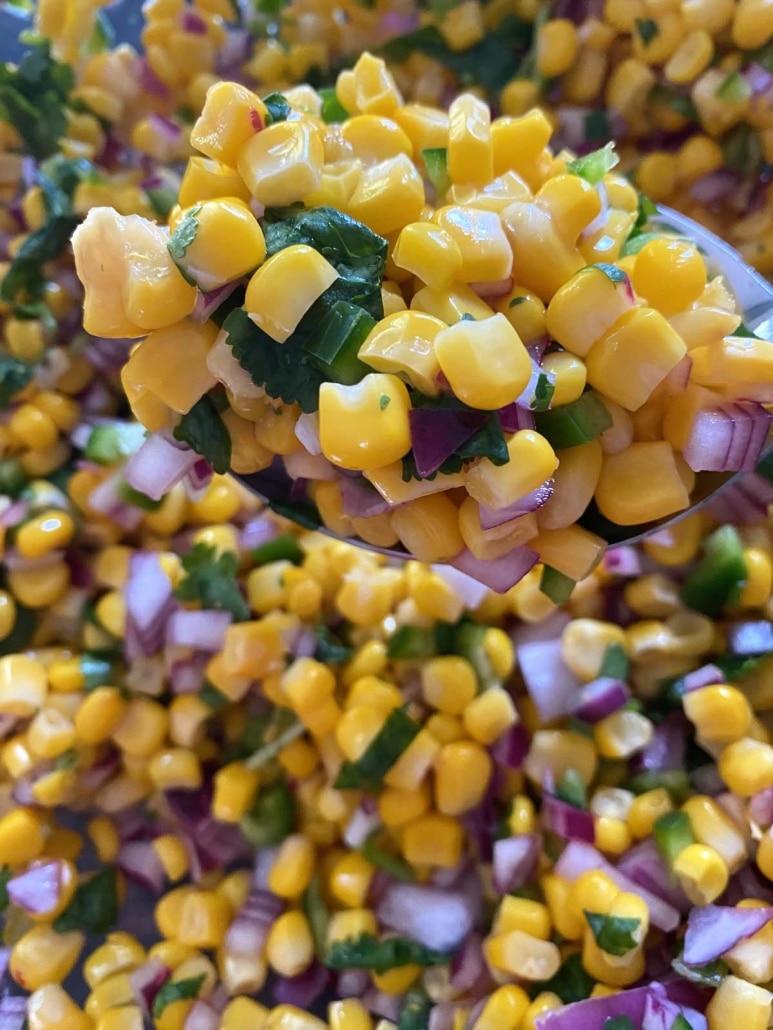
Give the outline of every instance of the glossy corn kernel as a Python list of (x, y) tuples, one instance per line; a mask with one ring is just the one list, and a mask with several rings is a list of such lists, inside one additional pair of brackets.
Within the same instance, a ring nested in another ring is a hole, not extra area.
[(509, 461), (501, 466), (496, 466), (487, 458), (481, 459), (467, 472), (467, 489), (469, 494), (482, 505), (491, 508), (504, 508), (532, 491), (548, 479), (557, 466), (557, 459), (552, 448), (545, 438), (531, 430), (520, 430), (511, 437), (507, 444)]
[(523, 343), (503, 314), (496, 314), (482, 321), (461, 321), (440, 331), (434, 341), (434, 348), (441, 370), (448, 380), (456, 396), (470, 407), (487, 410), (495, 410), (512, 402), (522, 393), (531, 375), (531, 362)]
[(89, 1016), (80, 1009), (62, 987), (55, 983), (40, 985), (30, 996), (27, 1005), (27, 1023), (30, 1030), (92, 1030), (93, 1024)]
[(153, 756), (148, 765), (148, 774), (154, 785), (161, 790), (196, 790), (201, 786), (203, 779), (201, 764), (198, 757), (193, 751), (183, 748), (168, 748), (158, 752)]
[(450, 178), (455, 183), (470, 183), (483, 187), (493, 179), (494, 163), (489, 109), (487, 104), (471, 94), (464, 93), (454, 99), (449, 108), (448, 165)]
[(308, 194), (319, 188), (324, 157), (323, 144), (314, 126), (307, 119), (277, 122), (254, 135), (242, 146), (234, 163), (253, 196), (265, 206), (284, 206), (300, 201)]
[(513, 930), (520, 930), (542, 940), (550, 939), (552, 925), (549, 908), (542, 903), (528, 899), (512, 896), (506, 896), (500, 903), (495, 915), (492, 931), (495, 935), (507, 933)]
[(728, 869), (720, 855), (713, 847), (698, 843), (689, 845), (681, 851), (674, 861), (673, 866), (674, 873), (688, 897), (694, 905), (703, 905), (712, 903), (724, 890), (728, 881)]
[(633, 443), (621, 453), (605, 456), (595, 495), (595, 500), (604, 516), (619, 525), (634, 525), (666, 516), (682, 510), (689, 505), (689, 495), (681, 476), (674, 451), (666, 441)]
[(695, 727), (699, 738), (709, 744), (728, 744), (747, 735), (750, 729), (753, 716), (753, 712), (746, 696), (737, 688), (723, 684), (716, 684), (685, 693), (682, 702), (685, 713)]
[(235, 169), (212, 159), (192, 155), (188, 160), (180, 186), (178, 202), (182, 208), (188, 208), (200, 202), (224, 197), (235, 198), (247, 202), (250, 198), (250, 192)]
[(730, 790), (743, 797), (750, 797), (762, 790), (773, 786), (773, 747), (769, 744), (746, 736), (729, 744), (719, 756), (718, 765), (720, 775)]
[(381, 793), (378, 803), (379, 815), (384, 824), (391, 828), (402, 826), (423, 815), (428, 811), (431, 803), (431, 792), (426, 784), (420, 784), (419, 788), (415, 790), (395, 788), (388, 788)]
[(404, 269), (421, 279), (423, 283), (436, 289), (443, 289), (459, 278), (462, 268), (462, 252), (457, 241), (442, 227), (432, 222), (414, 222), (402, 228), (392, 254), (392, 260), (399, 268)]
[(85, 940), (85, 935), (79, 931), (56, 932), (49, 925), (38, 925), (27, 931), (15, 943), (10, 955), (9, 970), (15, 982), (27, 991), (34, 991), (48, 984), (59, 984), (65, 980), (80, 956)]
[(307, 919), (301, 911), (293, 910), (284, 913), (277, 918), (270, 929), (266, 944), (266, 957), (271, 967), (279, 974), (285, 976), (296, 976), (310, 965), (314, 957), (314, 942)]
[(424, 186), (420, 175), (410, 158), (404, 152), (364, 168), (347, 205), (348, 213), (380, 235), (385, 236), (399, 231), (407, 225), (420, 219), (424, 205)]
[(246, 204), (235, 199), (226, 198), (200, 201), (183, 215), (197, 224), (194, 239), (185, 248), (183, 256), (178, 258), (179, 265), (203, 292), (209, 292), (250, 273), (265, 260), (266, 247), (262, 229)]
[(463, 282), (474, 283), (501, 282), (508, 279), (512, 271), (513, 261), (511, 249), (497, 213), (486, 209), (467, 206), (446, 206), (437, 210), (432, 219), (449, 234), (459, 247), (462, 258), (462, 267), (457, 277)]
[(291, 899), (298, 898), (305, 890), (313, 874), (316, 854), (313, 842), (298, 833), (284, 838), (271, 869), (268, 880), (270, 889), (280, 897)]
[(543, 302), (548, 303), (557, 292), (585, 263), (576, 247), (559, 236), (550, 213), (547, 209), (531, 203), (515, 202), (505, 209), (501, 216), (503, 226), (513, 249), (513, 267), (518, 269), (519, 284), (537, 295)]
[[(273, 339), (282, 344), (294, 331), (302, 317), (315, 301), (338, 277), (336, 270), (319, 252), (304, 244), (288, 246), (276, 253), (258, 269), (249, 282), (245, 299), (245, 307), (251, 319)], [(286, 289), (289, 282), (295, 283), (292, 290)]]
[(370, 373), (354, 386), (349, 386), (328, 382), (322, 384), (319, 395), (320, 439), (323, 455), (338, 467), (361, 470), (381, 467), (398, 460), (407, 453), (411, 445), (408, 418), (410, 400), (406, 387), (396, 376), (386, 373)]
[(443, 868), (452, 868), (460, 860), (463, 843), (463, 831), (458, 821), (442, 814), (431, 814), (422, 817), (407, 825), (403, 830), (402, 847), (404, 856), (412, 866), (435, 866)]
[(458, 741), (446, 744), (439, 752), (434, 762), (436, 804), (439, 811), (449, 815), (460, 815), (470, 810), (479, 804), (488, 786), (492, 771), (492, 762), (486, 750), (478, 743)]
[(545, 941), (517, 929), (492, 935), (484, 943), (484, 953), (488, 964), (496, 970), (530, 981), (539, 981), (550, 979), (557, 971), (561, 963), (561, 955), (557, 945), (550, 941)]
[(244, 86), (231, 82), (218, 82), (208, 90), (202, 111), (191, 131), (191, 146), (213, 160), (234, 167), (244, 147), (265, 126), (266, 116), (265, 106), (258, 96)]
[(754, 985), (734, 975), (729, 975), (723, 979), (710, 1000), (706, 1012), (709, 1030), (717, 1030), (734, 1024), (736, 1020), (742, 1020), (742, 1025), (749, 1030), (765, 1030), (769, 1023), (773, 994), (765, 988)]
[(507, 691), (498, 687), (490, 687), (471, 701), (465, 708), (462, 716), (464, 727), (471, 737), (485, 746), (490, 745), (510, 727), (518, 721), (518, 715), (512, 698)]
[(372, 1030), (372, 1021), (367, 1009), (359, 999), (351, 998), (332, 1002), (328, 1005), (327, 1017), (330, 1030)]
[[(440, 368), (434, 348), (434, 342), (439, 332), (445, 329), (445, 322), (422, 311), (398, 311), (380, 320), (368, 336), (358, 352), (359, 359), (377, 371), (394, 374), (406, 379), (415, 388), (430, 396), (437, 394), (439, 389), (437, 379)], [(415, 223), (403, 231), (408, 232), (415, 229), (417, 225), (430, 223)], [(435, 227), (431, 227), (434, 233), (442, 232)]]

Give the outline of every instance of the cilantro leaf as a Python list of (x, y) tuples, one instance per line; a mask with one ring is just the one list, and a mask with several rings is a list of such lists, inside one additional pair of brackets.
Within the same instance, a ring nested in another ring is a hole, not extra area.
[(636, 18), (635, 23), (636, 31), (645, 48), (659, 35), (659, 29), (656, 21), (652, 19), (644, 19)]
[(236, 621), (247, 621), (250, 616), (249, 606), (242, 595), (237, 584), (236, 575), (239, 563), (237, 555), (232, 552), (225, 552), (219, 555), (215, 547), (202, 543), (197, 543), (181, 560), (186, 575), (175, 590), (175, 595), (179, 600), (200, 601), (204, 609), (209, 609), (230, 611)]
[(377, 828), (367, 836), (360, 849), (362, 855), (373, 865), (385, 871), (392, 877), (402, 882), (414, 882), (416, 878), (415, 874), (411, 866), (401, 858), (385, 850), (380, 846), (381, 830)]
[(40, 41), (31, 45), (16, 68), (8, 64), (0, 65), (0, 118), (11, 123), (20, 134), (26, 151), (38, 161), (57, 153), (59, 139), (66, 134), (67, 126), (66, 103), (75, 81), (72, 67), (53, 58), (49, 41)]
[(534, 985), (535, 992), (548, 991), (557, 994), (566, 1005), (583, 1000), (589, 997), (595, 982), (585, 970), (580, 953), (574, 953), (565, 960), (557, 972), (551, 979)]
[(543, 411), (548, 410), (552, 401), (555, 391), (555, 385), (553, 380), (545, 373), (539, 373), (534, 393), (534, 400), (530, 406), (533, 411)]
[(202, 204), (197, 204), (187, 212), (176, 228), (167, 245), (169, 252), (176, 263), (184, 258), (188, 248), (195, 239), (200, 225), (198, 215), (202, 208)]
[(247, 840), (256, 848), (270, 847), (281, 842), (292, 831), (295, 824), (295, 809), (296, 803), (294, 795), (283, 778), (276, 783), (260, 790), (250, 810), (240, 821), (240, 827)]
[(324, 121), (329, 124), (334, 123), (341, 123), (345, 121), (350, 117), (349, 113), (338, 100), (334, 86), (324, 87), (318, 91), (322, 100), (321, 111), (321, 115)]
[(9, 903), (9, 898), (7, 889), (7, 885), (14, 875), (10, 867), (5, 865), (0, 868), (0, 912), (4, 912), (7, 908)]
[(603, 147), (567, 163), (567, 171), (579, 176), (594, 185), (600, 182), (606, 174), (614, 168), (619, 162), (619, 158), (615, 151), (615, 142), (609, 142)]
[(598, 677), (608, 677), (625, 680), (628, 675), (630, 663), (625, 651), (620, 644), (614, 643), (607, 646), (601, 666), (598, 673)]
[(353, 653), (353, 648), (346, 644), (324, 624), (319, 624), (312, 629), (317, 642), (314, 656), (316, 660), (328, 664), (340, 663), (348, 660)]
[(447, 148), (426, 148), (420, 152), (424, 161), (428, 176), (434, 187), (438, 198), (443, 198), (451, 186), (451, 179), (448, 171)]
[(427, 967), (447, 964), (450, 960), (450, 954), (432, 950), (412, 939), (403, 937), (393, 937), (379, 940), (373, 935), (364, 933), (358, 937), (335, 941), (328, 949), (324, 962), (327, 967), (336, 970), (351, 968), (360, 968), (383, 974), (393, 969), (411, 965)]
[(285, 97), (280, 92), (274, 92), (262, 99), (267, 111), (267, 125), (287, 120), (291, 111), (291, 107)]
[(229, 703), (229, 699), (208, 680), (205, 680), (198, 695), (200, 700), (215, 712), (219, 711)]
[(13, 397), (26, 387), (31, 380), (34, 372), (33, 366), (6, 354), (0, 354), (0, 410), (6, 411)]
[(397, 1026), (397, 1030), (427, 1030), (429, 1018), (433, 1005), (429, 998), (423, 993), (416, 991), (412, 991), (407, 994), (405, 1002), (400, 1012)]
[(168, 1005), (180, 1000), (192, 999), (196, 997), (205, 979), (205, 974), (176, 981), (167, 980), (158, 991), (153, 1001), (152, 1012), (155, 1019), (159, 1018)]
[(58, 916), (53, 925), (54, 930), (61, 933), (73, 930), (85, 930), (97, 934), (106, 932), (115, 927), (118, 916), (117, 871), (115, 866), (109, 866), (101, 870), (88, 879), (79, 884), (72, 899), (66, 909)]
[(716, 90), (716, 97), (731, 103), (737, 103), (742, 102), (750, 97), (752, 92), (751, 87), (745, 76), (740, 71), (736, 70), (728, 74)]
[(330, 917), (321, 889), (319, 874), (315, 873), (312, 877), (302, 897), (302, 908), (311, 929), (317, 955), (321, 958), (324, 954)]
[(403, 708), (397, 708), (390, 713), (376, 736), (359, 759), (354, 762), (346, 760), (342, 765), (334, 785), (336, 789), (366, 789), (377, 790), (381, 788), (383, 777), (396, 762), (420, 731), (420, 727), (408, 716)]
[(585, 784), (579, 773), (575, 769), (569, 768), (563, 775), (557, 785), (554, 793), (556, 797), (570, 805), (579, 809), (587, 809), (587, 796)]
[(182, 417), (173, 434), (176, 439), (186, 443), (206, 460), (216, 473), (225, 474), (230, 470), (232, 445), (229, 432), (222, 420), (216, 399), (210, 394), (206, 394), (198, 400), (190, 410)]
[(670, 1030), (692, 1030), (692, 1026), (688, 1021), (683, 1014), (679, 1013), (671, 1025)]
[(762, 146), (759, 134), (752, 126), (746, 123), (742, 123), (729, 130), (723, 138), (722, 147), (725, 164), (729, 169), (750, 177), (756, 176), (758, 169), (762, 166), (763, 158)]
[(636, 947), (638, 943), (633, 935), (640, 925), (641, 921), (635, 918), (617, 917), (606, 914), (595, 913), (583, 910), (597, 945), (603, 951), (612, 956), (621, 957)]

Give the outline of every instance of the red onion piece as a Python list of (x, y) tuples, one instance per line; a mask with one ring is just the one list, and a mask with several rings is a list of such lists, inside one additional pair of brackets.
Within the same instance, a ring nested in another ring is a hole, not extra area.
[(607, 1020), (617, 1016), (628, 1016), (634, 1027), (641, 1028), (649, 987), (640, 987), (621, 991), (613, 995), (586, 999), (546, 1013), (539, 1017), (536, 1024), (540, 1030), (602, 1030)]
[(638, 894), (649, 908), (651, 923), (665, 932), (671, 932), (679, 925), (680, 917), (676, 908), (665, 902), (650, 891), (640, 886), (605, 859), (602, 854), (589, 844), (581, 841), (570, 841), (566, 848), (554, 866), (554, 873), (573, 882), (584, 872), (594, 869), (606, 873), (621, 890)]
[(356, 968), (342, 970), (339, 974), (336, 980), (336, 992), (338, 997), (343, 998), (361, 997), (367, 989), (370, 984), (370, 976), (367, 970)]
[(523, 429), (535, 430), (535, 421), (533, 413), (527, 408), (515, 402), (514, 402), (498, 410), (498, 415), (503, 433), (513, 433)]
[(519, 668), (529, 694), (537, 710), (541, 721), (548, 722), (570, 713), (577, 697), (580, 685), (579, 681), (564, 663), (561, 654), (561, 640), (557, 639), (522, 644), (516, 647)]
[(55, 911), (61, 900), (63, 887), (63, 862), (59, 859), (50, 859), (32, 865), (23, 873), (11, 879), (7, 885), (8, 895), (12, 903), (34, 916), (44, 916)]
[(705, 206), (712, 207), (720, 204), (730, 196), (738, 187), (741, 181), (740, 174), (726, 169), (720, 169), (706, 174), (695, 181), (689, 188), (689, 192), (692, 199)]
[(213, 471), (204, 458), (198, 458), (191, 468), (187, 471), (183, 481), (184, 486), (189, 499), (194, 501), (200, 499), (212, 481)]
[(132, 488), (145, 494), (153, 500), (160, 500), (174, 485), (182, 480), (185, 475), (199, 459), (198, 455), (188, 447), (175, 441), (165, 433), (154, 433), (145, 440), (141, 446), (129, 459), (124, 469), (125, 480)]
[(748, 807), (748, 815), (759, 827), (768, 828), (773, 824), (773, 786), (760, 791), (750, 799)]
[(767, 654), (773, 652), (773, 626), (768, 620), (748, 620), (748, 621), (732, 623), (727, 627), (726, 636), (728, 649), (732, 654), (742, 656), (755, 656)]
[(278, 534), (277, 526), (271, 519), (264, 516), (259, 516), (250, 520), (242, 527), (240, 535), (240, 547), (244, 550), (251, 550), (273, 540)]
[(120, 371), (127, 360), (130, 348), (135, 344), (135, 340), (112, 338), (93, 338), (89, 343), (84, 352), (90, 363), (103, 375), (108, 376)]
[(157, 895), (161, 893), (164, 887), (166, 878), (163, 866), (156, 850), (151, 841), (132, 841), (122, 845), (118, 853), (116, 861), (118, 866), (128, 878), (148, 890)]
[(622, 707), (630, 698), (630, 692), (626, 684), (621, 680), (610, 677), (599, 677), (599, 678), (581, 686), (578, 693), (573, 709), (573, 714), (578, 718), (586, 722), (595, 723)]
[(688, 915), (683, 958), (686, 965), (699, 966), (715, 960), (736, 945), (739, 941), (755, 934), (773, 919), (773, 908), (738, 908), (710, 904), (691, 908)]
[(141, 88), (154, 96), (164, 99), (168, 98), (170, 94), (168, 88), (155, 74), (150, 67), (145, 57), (140, 61), (139, 68), (139, 83)]
[(0, 515), (0, 527), (7, 529), (16, 525), (25, 518), (29, 509), (29, 502), (21, 499), (12, 501), (9, 498), (9, 502)]
[(236, 289), (241, 284), (241, 280), (234, 280), (206, 293), (199, 291), (197, 295), (196, 302), (191, 318), (195, 321), (203, 323), (208, 321), (217, 309)]
[(363, 1003), (369, 1012), (379, 1016), (388, 1021), (396, 1024), (399, 1019), (402, 1002), (401, 996), (380, 991), (373, 987), (369, 987), (362, 998)]
[(473, 282), (469, 284), (470, 288), (480, 297), (484, 299), (497, 298), (504, 296), (511, 292), (513, 285), (513, 278), (509, 277), (504, 279), (495, 281), (489, 281)]
[(485, 414), (473, 411), (438, 408), (412, 408), (409, 413), (409, 419), (412, 448), (417, 470), (423, 479), (436, 473), (445, 460), (454, 454), (461, 445), (468, 441), (483, 424), (486, 418)]
[(450, 966), (450, 982), (456, 993), (460, 995), (473, 991), (483, 978), (488, 978), (488, 971), (482, 948), (482, 936), (476, 932), (472, 932), (465, 940), (462, 946), (452, 959)]
[(598, 215), (591, 221), (587, 224), (580, 234), (579, 238), (581, 242), (586, 242), (597, 233), (601, 231), (605, 228), (609, 212), (609, 204), (607, 190), (602, 181), (596, 187), (601, 203)]
[(425, 885), (393, 883), (385, 891), (377, 906), (377, 914), (380, 922), (390, 929), (414, 939), (428, 948), (440, 951), (454, 951), (474, 927), (477, 907), (473, 899), (460, 891), (448, 891)]
[(205, 669), (211, 657), (210, 653), (202, 653), (188, 659), (182, 659), (172, 662), (169, 673), (173, 693), (178, 694), (197, 693), (202, 687), (205, 674)]
[(773, 87), (773, 74), (757, 62), (753, 62), (743, 69), (742, 73), (754, 96), (766, 95)]
[(670, 1030), (679, 1016), (685, 1016), (692, 1030), (707, 1030), (707, 1022), (705, 1016), (693, 1009), (685, 1008), (669, 998), (664, 987), (659, 983), (653, 983), (649, 985), (642, 1022), (642, 1030)]
[(302, 1010), (308, 1011), (327, 989), (331, 979), (331, 973), (319, 961), (314, 961), (306, 970), (294, 977), (280, 977), (276, 982), (273, 988), (274, 998), (277, 1004), (292, 1005)]
[(585, 841), (591, 844), (595, 841), (595, 830), (593, 814), (588, 811), (578, 808), (546, 792), (542, 799), (541, 818), (542, 824), (545, 828), (563, 839)]
[(602, 559), (602, 564), (605, 572), (627, 578), (640, 576), (642, 570), (640, 553), (637, 548), (627, 545), (623, 545), (606, 551)]
[(618, 861), (617, 867), (620, 872), (629, 877), (636, 884), (646, 889), (682, 913), (687, 912), (691, 903), (677, 883), (663, 861), (654, 839), (650, 837), (634, 845)]
[(50, 551), (38, 558), (28, 558), (21, 555), (15, 549), (9, 548), (3, 556), (3, 563), (9, 571), (41, 571), (59, 565), (65, 556), (63, 551), (58, 549)]
[(285, 908), (284, 901), (267, 891), (257, 889), (252, 891), (230, 925), (225, 937), (224, 948), (228, 954), (239, 956), (248, 956), (259, 954), (264, 947), (271, 927)]
[(393, 506), (381, 496), (369, 482), (361, 477), (341, 477), (340, 486), (342, 502), (342, 509), (347, 516), (354, 518), (368, 518), (386, 513), (391, 510)]
[(541, 837), (537, 834), (523, 834), (516, 836), (494, 841), (492, 869), (494, 887), (501, 896), (526, 886), (536, 872), (542, 847)]
[(633, 774), (648, 770), (671, 770), (684, 768), (685, 749), (687, 736), (687, 722), (681, 712), (673, 712), (662, 722), (655, 726), (652, 737), (646, 746), (630, 760), (630, 769)]
[(496, 528), (523, 516), (535, 512), (550, 499), (554, 491), (554, 480), (550, 478), (530, 493), (520, 498), (506, 508), (494, 509), (479, 505), (479, 516), (481, 528), (485, 530)]
[(191, 611), (180, 609), (171, 613), (166, 624), (165, 637), (167, 645), (196, 648), (203, 651), (216, 652), (222, 648), (227, 630), (234, 619), (230, 611), (210, 610)]
[(526, 727), (519, 722), (512, 726), (496, 740), (491, 749), (491, 756), (496, 764), (511, 769), (520, 769), (528, 752), (530, 738)]
[(447, 563), (457, 569), (484, 584), (496, 593), (505, 593), (523, 578), (537, 562), (539, 557), (536, 552), (525, 546), (520, 546), (495, 561), (487, 561), (476, 558), (467, 548)]
[(706, 510), (715, 519), (720, 522), (731, 522), (735, 524), (753, 524), (767, 516), (769, 506), (773, 503), (773, 484), (756, 473), (749, 473), (733, 482), (708, 504)]
[(220, 1014), (210, 1005), (202, 999), (197, 999), (186, 1016), (183, 1026), (183, 1030), (218, 1030), (220, 1022)]
[(702, 688), (709, 685), (720, 684), (724, 682), (724, 675), (720, 669), (715, 665), (710, 663), (688, 673), (683, 677), (684, 691), (685, 693)]
[(207, 22), (193, 9), (187, 8), (180, 14), (180, 25), (183, 30), (194, 35), (206, 35), (208, 30)]
[(27, 1021), (27, 997), (7, 994), (0, 997), (0, 1026), (5, 1030), (22, 1030)]
[(143, 510), (127, 503), (119, 493), (121, 474), (117, 473), (107, 478), (93, 490), (88, 499), (91, 507), (102, 514), (128, 532), (136, 530), (143, 519)]
[(151, 656), (161, 649), (166, 622), (174, 604), (171, 583), (161, 565), (158, 554), (152, 552), (134, 551), (131, 557), (129, 577), (124, 589), (126, 608), (126, 652), (130, 659), (141, 656)]
[(145, 1015), (149, 1017), (152, 1009), (153, 1003), (158, 992), (171, 975), (172, 970), (155, 957), (147, 961), (141, 966), (129, 973), (129, 981), (135, 1001), (143, 1011)]
[(759, 459), (773, 419), (773, 415), (755, 402), (721, 403), (700, 411), (696, 417), (682, 452), (685, 460), (693, 471), (753, 471)]
[(442, 578), (454, 591), (463, 603), (466, 610), (473, 611), (478, 608), (489, 592), (487, 587), (472, 577), (452, 567), (445, 565), (436, 564), (431, 566), (432, 571)]
[(355, 809), (343, 833), (343, 842), (352, 849), (359, 849), (368, 837), (380, 824), (380, 818), (377, 809), (361, 802), (359, 806)]

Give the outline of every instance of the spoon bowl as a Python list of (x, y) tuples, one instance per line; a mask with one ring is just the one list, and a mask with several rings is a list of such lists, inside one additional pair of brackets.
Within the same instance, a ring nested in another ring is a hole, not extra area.
[[(773, 340), (773, 286), (742, 260), (736, 251), (713, 233), (695, 221), (664, 205), (658, 205), (656, 214), (651, 216), (649, 222), (654, 228), (687, 238), (698, 245), (711, 272), (722, 275), (735, 297), (745, 325), (758, 336)], [(701, 472), (697, 474), (690, 507), (675, 515), (651, 522), (628, 526), (619, 526), (604, 518), (592, 504), (579, 521), (580, 525), (605, 540), (609, 547), (636, 543), (654, 533), (662, 530), (706, 505), (748, 473), (744, 472)], [(307, 528), (318, 530), (329, 536), (337, 536), (326, 528), (312, 502), (303, 495), (302, 484), (287, 475), (279, 458), (270, 467), (257, 473), (236, 476), (245, 486), (276, 512)], [(356, 536), (346, 537), (348, 542), (375, 552), (403, 559), (411, 556), (404, 548), (382, 548), (368, 543)], [(770, 443), (762, 459), (773, 453)]]

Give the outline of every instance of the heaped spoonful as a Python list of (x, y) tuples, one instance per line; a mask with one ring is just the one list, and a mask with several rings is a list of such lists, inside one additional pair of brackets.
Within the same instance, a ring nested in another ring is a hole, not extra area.
[(755, 470), (768, 436), (773, 398), (773, 344), (765, 340), (772, 289), (726, 245), (690, 220), (645, 200), (616, 169), (612, 145), (579, 158), (550, 150), (551, 126), (541, 111), (492, 120), (485, 102), (463, 93), (446, 112), (403, 103), (384, 62), (367, 54), (339, 76), (334, 96), (303, 86), (262, 99), (237, 83), (213, 85), (190, 138), (193, 148), (167, 227), (105, 208), (93, 208), (73, 238), (78, 273), (85, 286), (84, 326), (96, 335), (142, 339), (123, 370), (123, 386), (136, 416), (153, 434), (128, 461), (128, 485), (157, 499), (185, 474), (232, 471), (280, 513), (382, 551), (455, 566), (498, 590), (506, 590), (541, 561), (544, 589), (557, 593), (592, 570), (607, 545), (632, 540), (693, 508), (737, 473)]

